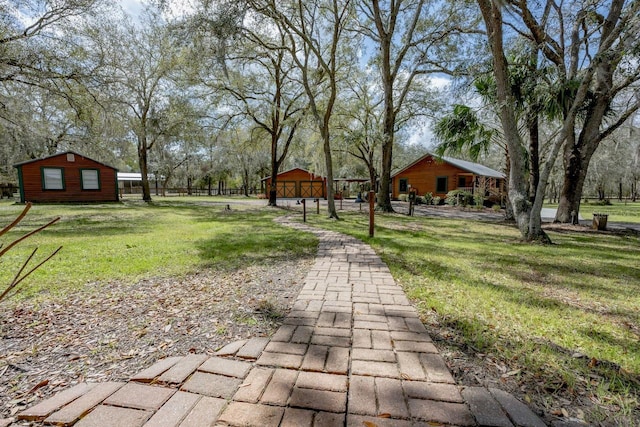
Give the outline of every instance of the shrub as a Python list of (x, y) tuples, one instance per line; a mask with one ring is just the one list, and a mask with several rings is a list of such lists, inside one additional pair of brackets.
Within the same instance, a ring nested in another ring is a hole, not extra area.
[(436, 206), (441, 204), (441, 198), (439, 196), (435, 196), (434, 198), (433, 196), (433, 204), (436, 205)]
[(492, 205), (492, 208), (494, 212), (499, 212), (501, 210), (501, 206), (497, 204), (493, 204), (495, 205)]
[(415, 201), (415, 205), (420, 205), (425, 203), (424, 198), (421, 196), (416, 196)]
[(476, 192), (473, 196), (473, 200), (474, 204), (477, 208), (482, 208), (484, 205), (485, 198), (484, 197), (480, 192)]
[(446, 205), (457, 206), (461, 206), (465, 207), (471, 204), (473, 204), (474, 200), (473, 196), (470, 191), (462, 190), (453, 190), (448, 192), (445, 200)]
[(407, 202), (408, 201), (408, 197), (407, 194), (401, 194), (398, 196), (398, 200), (403, 202)]
[(433, 204), (434, 198), (432, 193), (430, 191), (423, 196), (424, 202), (425, 204), (429, 205)]

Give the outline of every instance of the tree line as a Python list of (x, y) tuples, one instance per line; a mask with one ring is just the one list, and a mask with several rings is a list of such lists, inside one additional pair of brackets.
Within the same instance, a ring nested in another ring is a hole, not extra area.
[[(129, 16), (111, 2), (100, 0), (23, 0), (0, 3), (0, 120), (3, 174), (10, 175), (12, 163), (70, 148), (143, 174), (143, 200), (152, 200), (147, 175), (150, 171), (170, 179), (221, 181), (235, 174), (246, 189), (257, 174), (272, 176), (268, 204), (276, 205), (277, 175), (285, 165), (309, 166), (327, 176), (328, 215), (338, 218), (334, 202), (334, 178), (350, 173), (369, 177), (371, 188), (377, 188), (377, 209), (391, 211), (391, 173), (409, 160), (417, 148), (406, 145), (409, 134), (418, 126), (432, 121), (442, 152), (498, 156), (508, 176), (509, 210), (526, 240), (548, 241), (541, 227), (540, 211), (546, 195), (555, 192), (560, 202), (556, 221), (567, 222), (579, 211), (585, 185), (595, 186), (606, 160), (627, 151), (636, 159), (626, 168), (625, 177), (637, 193), (638, 159), (634, 122), (639, 105), (639, 2), (626, 0), (556, 2), (551, 0), (530, 4), (524, 0), (488, 0), (439, 2), (422, 0), (326, 0), (296, 1), (254, 0), (195, 0), (189, 3), (161, 0), (147, 3), (139, 16)], [(451, 81), (444, 89), (433, 86), (434, 77)]]

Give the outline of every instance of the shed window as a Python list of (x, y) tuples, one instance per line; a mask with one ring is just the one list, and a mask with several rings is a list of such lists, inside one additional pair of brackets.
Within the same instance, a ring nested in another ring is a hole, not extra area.
[(81, 169), (81, 184), (83, 190), (99, 190), (100, 188), (99, 170), (95, 169)]
[(399, 192), (407, 192), (408, 188), (408, 180), (407, 178), (403, 178), (399, 180)]
[(436, 178), (436, 192), (439, 193), (446, 193), (448, 190), (448, 177), (444, 176), (442, 176)]
[(64, 174), (62, 168), (50, 168), (42, 168), (42, 180), (43, 190), (64, 190)]

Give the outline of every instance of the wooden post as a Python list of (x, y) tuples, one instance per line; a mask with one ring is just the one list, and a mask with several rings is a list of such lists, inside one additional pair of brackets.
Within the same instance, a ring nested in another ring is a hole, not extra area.
[(303, 222), (306, 222), (306, 200), (304, 199), (302, 199), (303, 211)]
[(369, 237), (373, 237), (374, 235), (374, 219), (375, 197), (375, 192), (370, 190), (369, 195)]
[(317, 214), (321, 213), (320, 212), (319, 199), (318, 197), (317, 199), (315, 199), (317, 211)]

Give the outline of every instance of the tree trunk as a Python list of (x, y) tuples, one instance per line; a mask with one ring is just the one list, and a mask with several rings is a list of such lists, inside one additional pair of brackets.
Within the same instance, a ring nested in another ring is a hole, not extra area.
[(388, 212), (394, 212), (393, 208), (391, 204), (390, 191), (391, 193), (391, 178), (392, 156), (393, 143), (389, 144), (385, 143), (382, 147), (382, 170), (380, 180), (380, 185), (377, 197), (378, 197), (377, 207), (379, 211)]
[(138, 136), (138, 160), (141, 176), (142, 183), (143, 201), (147, 202), (151, 202), (152, 200), (150, 191), (150, 187), (148, 179), (148, 170), (147, 153), (146, 139), (142, 136)]
[[(492, 53), (494, 74), (496, 82), (496, 93), (499, 106), (499, 115), (509, 154), (509, 188), (508, 192), (515, 220), (523, 238), (528, 241), (550, 242), (549, 238), (540, 226), (540, 212), (532, 217), (532, 205), (530, 201), (526, 175), (527, 152), (523, 148), (514, 111), (512, 106), (515, 104), (510, 84), (507, 59), (504, 52), (502, 22), (501, 5), (490, 0), (477, 0), (481, 10), (487, 29), (487, 36)], [(541, 206), (541, 201), (537, 204)]]
[(511, 170), (509, 153), (507, 148), (505, 151), (505, 161), (506, 159), (505, 166), (506, 170), (505, 171), (506, 179), (505, 177), (504, 189), (507, 193), (505, 204), (505, 221), (515, 221), (515, 216), (508, 193), (509, 183), (510, 170)]
[[(614, 67), (613, 60), (600, 60), (596, 68), (595, 86), (593, 90), (594, 98), (589, 101), (585, 119), (581, 121), (582, 127), (576, 142), (575, 122), (571, 131), (567, 135), (564, 157), (565, 172), (563, 185), (555, 221), (565, 223), (571, 221), (571, 213), (575, 212), (576, 218), (578, 214), (583, 191), (583, 187), (591, 159), (604, 136), (601, 132), (601, 126), (612, 102), (611, 91), (613, 84)], [(616, 9), (621, 8), (621, 1), (616, 1), (612, 7)], [(613, 22), (618, 18), (610, 16)]]
[(376, 191), (376, 180), (377, 176), (375, 166), (374, 168), (373, 162), (367, 164), (368, 168), (370, 181), (370, 190), (372, 191)]
[(623, 185), (621, 180), (619, 183), (618, 196), (618, 200), (621, 201), (622, 201), (623, 197)]
[(530, 187), (529, 191), (530, 195), (530, 200), (533, 204), (535, 198), (536, 190), (539, 184), (540, 176), (540, 167), (539, 144), (539, 122), (537, 113), (529, 113), (528, 122), (530, 145), (529, 143), (530, 161)]
[(392, 34), (385, 32), (382, 28), (381, 24), (378, 22), (380, 36), (381, 40), (380, 44), (381, 56), (381, 70), (384, 95), (384, 110), (383, 133), (382, 158), (382, 166), (380, 186), (378, 196), (377, 209), (384, 212), (393, 212), (390, 195), (391, 191), (391, 173), (393, 154), (393, 149), (395, 125), (395, 110), (393, 94), (393, 83), (395, 79), (391, 66), (391, 44)]
[(331, 149), (330, 142), (330, 135), (328, 126), (323, 126), (321, 129), (321, 135), (323, 139), (323, 147), (324, 149), (327, 180), (326, 186), (329, 218), (339, 219), (335, 205), (334, 190), (333, 170)]
[(277, 137), (272, 134), (271, 149), (271, 181), (269, 191), (269, 199), (268, 206), (277, 206), (277, 176), (279, 172), (280, 163), (277, 158)]
[(583, 193), (584, 182), (585, 182), (589, 164), (598, 144), (593, 141), (591, 144), (583, 143), (574, 144), (569, 134), (565, 148), (564, 159), (564, 172), (563, 183), (560, 195), (558, 208), (554, 222), (567, 223), (571, 223), (572, 213), (573, 211), (576, 218), (579, 213), (581, 200)]
[(244, 172), (243, 177), (244, 191), (244, 195), (245, 197), (249, 197), (249, 173), (247, 169), (245, 169)]

